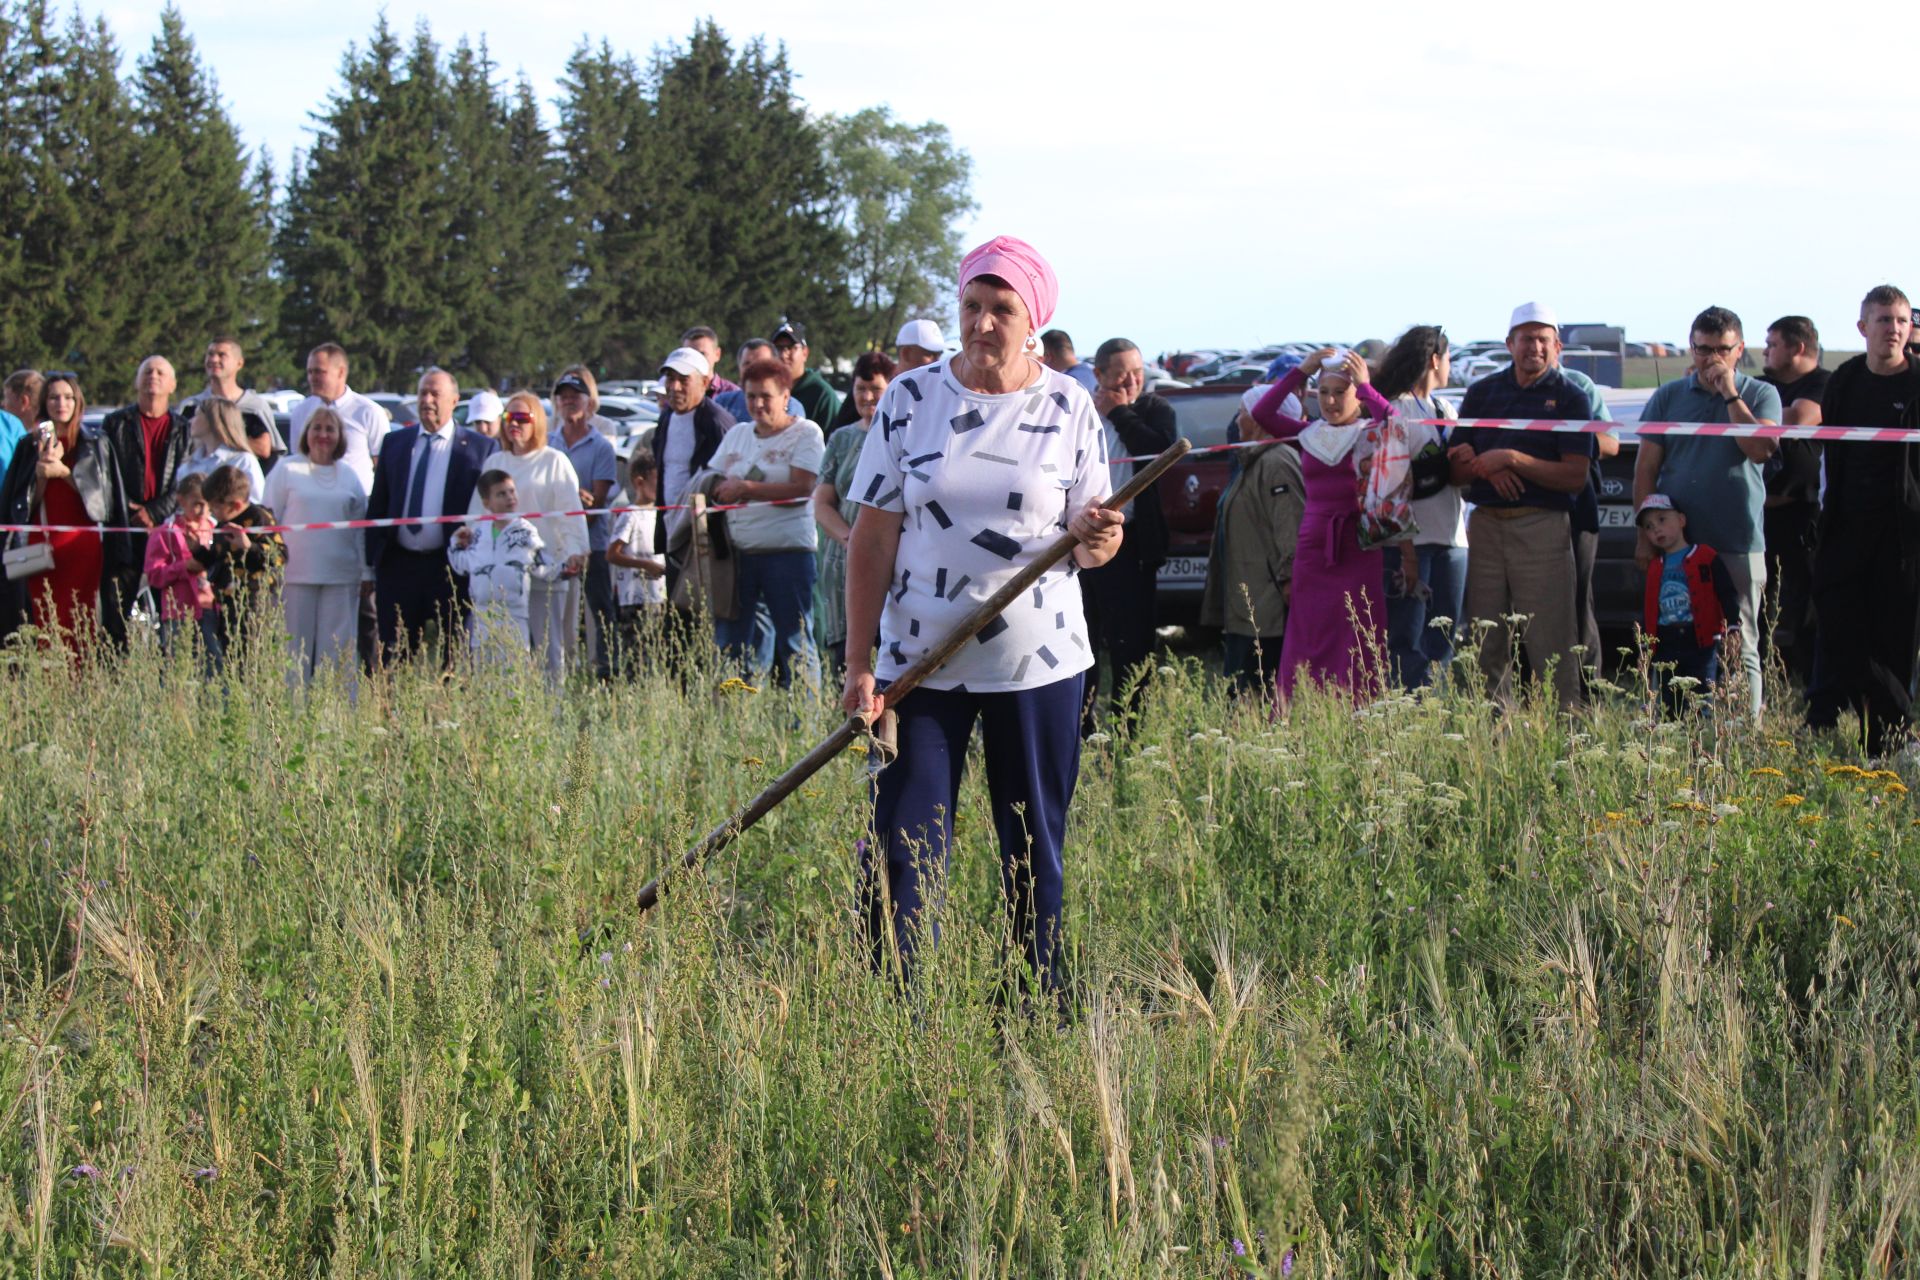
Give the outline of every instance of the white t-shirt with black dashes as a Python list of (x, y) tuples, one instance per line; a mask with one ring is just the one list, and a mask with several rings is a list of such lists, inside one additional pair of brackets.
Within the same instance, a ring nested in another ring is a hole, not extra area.
[[(1086, 503), (1110, 496), (1104, 429), (1087, 392), (1075, 380), (1035, 364), (1039, 374), (1027, 388), (1010, 394), (988, 395), (966, 390), (954, 382), (945, 359), (894, 379), (884, 394), (861, 453), (850, 496), (864, 505), (905, 514), (893, 575), (881, 619), (881, 648), (874, 675), (882, 683), (897, 676), (1066, 530), (1070, 515)], [(1041, 687), (1089, 668), (1092, 657), (1077, 577), (1070, 558), (1052, 570), (924, 683), (928, 688), (996, 692)]]

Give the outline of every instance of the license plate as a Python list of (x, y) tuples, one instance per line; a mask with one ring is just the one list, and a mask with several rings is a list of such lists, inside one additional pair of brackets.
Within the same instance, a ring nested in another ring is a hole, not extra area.
[(1634, 528), (1633, 509), (1629, 506), (1619, 505), (1600, 505), (1599, 510), (1599, 523), (1601, 528)]
[(1162, 583), (1203, 584), (1206, 577), (1208, 558), (1203, 556), (1173, 556), (1165, 561), (1158, 574), (1158, 581)]

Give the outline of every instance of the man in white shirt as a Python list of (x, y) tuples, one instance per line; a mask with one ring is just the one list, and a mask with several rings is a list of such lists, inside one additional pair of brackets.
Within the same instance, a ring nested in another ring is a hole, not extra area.
[(298, 451), (307, 419), (321, 406), (331, 407), (340, 418), (344, 433), (342, 461), (356, 470), (371, 488), (374, 478), (373, 462), (390, 427), (390, 417), (378, 404), (348, 388), (348, 360), (344, 349), (336, 343), (323, 343), (312, 349), (305, 364), (311, 394), (295, 406), (291, 414), (291, 447)]
[(384, 660), (424, 646), (429, 622), (438, 622), (447, 660), (451, 660), (467, 607), (464, 581), (452, 577), (447, 551), (451, 526), (435, 522), (441, 515), (466, 513), (494, 441), (477, 431), (453, 425), (452, 415), (460, 397), (452, 375), (436, 368), (423, 374), (418, 389), (419, 426), (396, 430), (380, 457), (368, 505), (368, 518), (416, 518), (420, 522), (367, 530), (366, 556), (375, 576), (375, 596), (380, 652)]

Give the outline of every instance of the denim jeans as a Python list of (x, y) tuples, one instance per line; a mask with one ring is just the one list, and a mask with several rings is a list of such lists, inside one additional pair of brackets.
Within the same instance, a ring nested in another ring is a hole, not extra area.
[(763, 604), (772, 624), (773, 648), (770, 665), (774, 680), (782, 687), (791, 686), (794, 663), (799, 663), (805, 678), (818, 683), (818, 659), (809, 633), (816, 565), (813, 551), (736, 552), (736, 618), (715, 621), (716, 641), (749, 671), (761, 665), (755, 636), (756, 616)]
[[(1426, 592), (1394, 593), (1392, 580), (1400, 562), (1401, 550), (1394, 546), (1385, 551), (1385, 573), (1387, 588), (1389, 653), (1395, 678), (1402, 688), (1417, 689), (1430, 683), (1433, 663), (1447, 671), (1454, 655), (1454, 631), (1465, 623), (1462, 616), (1468, 554), (1467, 548), (1438, 545), (1417, 545), (1419, 579)], [(1445, 628), (1429, 625), (1434, 618), (1451, 619)]]

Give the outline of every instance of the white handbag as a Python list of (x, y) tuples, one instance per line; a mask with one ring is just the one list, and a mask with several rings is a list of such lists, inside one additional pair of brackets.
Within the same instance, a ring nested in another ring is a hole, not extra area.
[(49, 572), (54, 568), (54, 559), (50, 543), (44, 542), (18, 544), (7, 549), (0, 557), (4, 562), (5, 578), (10, 581), (18, 581)]

